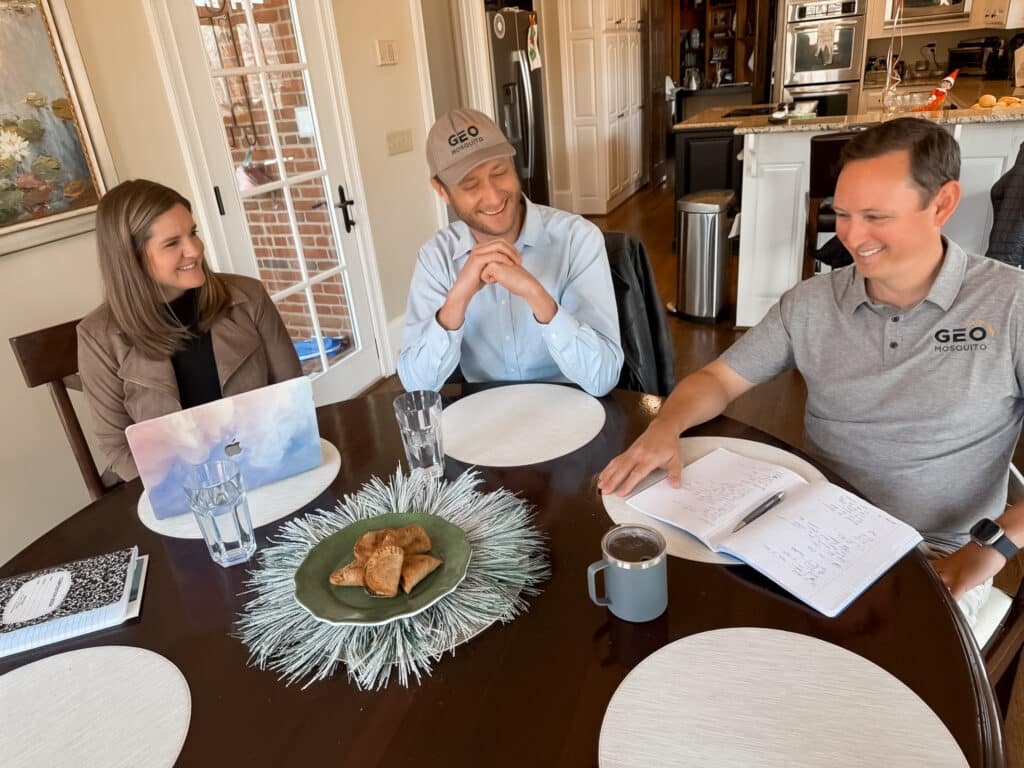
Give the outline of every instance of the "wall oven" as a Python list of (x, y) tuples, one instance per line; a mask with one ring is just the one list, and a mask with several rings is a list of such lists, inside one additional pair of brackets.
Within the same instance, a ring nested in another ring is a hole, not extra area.
[(816, 114), (820, 117), (842, 116), (857, 114), (860, 110), (859, 102), (861, 89), (859, 83), (836, 83), (806, 86), (785, 86), (782, 91), (783, 102), (796, 103), (812, 101), (817, 101)]
[(865, 0), (827, 0), (823, 2), (800, 2), (788, 4), (787, 15), (783, 85), (791, 86), (860, 81), (866, 32), (864, 9)]
[[(903, 20), (907, 23), (922, 23), (949, 20), (967, 20), (970, 16), (972, 5), (972, 0), (903, 0)], [(896, 5), (895, 0), (886, 0), (884, 20), (887, 26), (892, 26)]]

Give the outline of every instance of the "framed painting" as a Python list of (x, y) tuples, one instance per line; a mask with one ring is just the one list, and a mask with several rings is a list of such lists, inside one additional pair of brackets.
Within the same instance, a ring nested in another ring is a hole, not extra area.
[(63, 0), (0, 0), (0, 104), (0, 256), (94, 229), (97, 200), (114, 181), (113, 168)]

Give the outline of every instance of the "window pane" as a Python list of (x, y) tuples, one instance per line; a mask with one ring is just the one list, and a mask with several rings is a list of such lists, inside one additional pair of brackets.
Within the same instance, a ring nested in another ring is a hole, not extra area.
[(308, 375), (323, 372), (323, 367), (314, 338), (313, 325), (310, 312), (308, 295), (306, 291), (299, 291), (278, 301), (276, 305), (293, 342), (297, 344), (297, 350), (304, 373)]
[(239, 3), (226, 0), (194, 0), (208, 62), (211, 70), (245, 66), (255, 66), (256, 62), (252, 49), (251, 37), (244, 11)]
[(350, 314), (345, 273), (339, 273), (312, 285), (313, 300), (327, 349), (329, 365), (334, 365), (355, 349), (353, 329)]
[(213, 83), (235, 172), (236, 182), (240, 190), (247, 190), (279, 179), (279, 173), (259, 77), (255, 76), (213, 77)]
[(339, 266), (338, 248), (333, 229), (334, 203), (325, 187), (325, 179), (321, 178), (290, 185), (288, 189), (291, 196), (307, 269), (311, 276)]
[(266, 0), (253, 6), (253, 16), (258, 29), (258, 34), (265, 65), (300, 63), (300, 58), (289, 0)]
[(302, 278), (297, 250), (282, 191), (274, 191), (269, 193), (248, 198), (243, 201), (246, 220), (251, 237), (260, 277), (271, 294), (282, 292), (299, 283)]
[(304, 75), (301, 71), (283, 73), (270, 73), (268, 77), (273, 103), (273, 115), (284, 155), (285, 174), (292, 175), (320, 170), (321, 166), (314, 127), (314, 119), (309, 102)]

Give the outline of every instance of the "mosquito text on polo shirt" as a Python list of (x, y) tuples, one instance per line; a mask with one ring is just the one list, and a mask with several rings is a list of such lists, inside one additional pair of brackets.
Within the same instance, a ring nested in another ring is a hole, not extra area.
[(995, 338), (995, 331), (993, 325), (987, 321), (972, 321), (962, 327), (940, 328), (934, 334), (935, 343), (934, 352), (944, 352), (983, 351), (988, 349), (990, 341)]

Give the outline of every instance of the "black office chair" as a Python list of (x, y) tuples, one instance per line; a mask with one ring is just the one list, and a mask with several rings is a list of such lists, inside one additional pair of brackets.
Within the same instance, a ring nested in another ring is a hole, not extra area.
[(810, 139), (810, 174), (808, 200), (808, 214), (805, 231), (803, 279), (815, 275), (815, 261), (824, 262), (834, 269), (852, 263), (852, 258), (835, 236), (819, 249), (818, 245), (819, 233), (836, 232), (835, 215), (832, 204), (839, 168), (840, 153), (847, 142), (857, 134), (853, 132), (839, 132), (819, 135)]
[(604, 236), (612, 277), (619, 317), (620, 339), (624, 355), (624, 363), (618, 384), (619, 388), (666, 397), (674, 387), (674, 353), (664, 308), (658, 294), (649, 260), (642, 242), (633, 236), (619, 232), (605, 232)]

